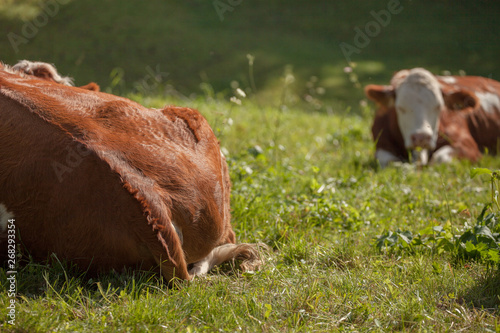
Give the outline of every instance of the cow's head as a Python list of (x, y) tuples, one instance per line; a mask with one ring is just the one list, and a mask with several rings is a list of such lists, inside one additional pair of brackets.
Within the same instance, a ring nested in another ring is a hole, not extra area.
[(403, 70), (396, 73), (393, 77), (389, 86), (367, 85), (365, 89), (366, 96), (373, 100), (383, 107), (395, 109), (397, 116), (399, 128), (404, 139), (404, 146), (413, 152), (414, 160), (423, 164), (427, 163), (429, 151), (435, 150), (438, 134), (440, 113), (452, 104), (457, 105), (472, 106), (477, 99), (474, 94), (466, 91), (454, 91), (443, 89), (435, 76), (423, 68), (415, 68), (410, 70)]

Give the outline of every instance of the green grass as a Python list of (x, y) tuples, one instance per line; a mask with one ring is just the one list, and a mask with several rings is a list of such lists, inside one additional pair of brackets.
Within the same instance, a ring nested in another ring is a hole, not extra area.
[[(239, 241), (263, 241), (273, 249), (266, 256), (266, 263), (260, 271), (244, 273), (227, 265), (189, 283), (179, 283), (180, 288), (168, 289), (161, 277), (145, 272), (114, 273), (95, 278), (86, 277), (67, 264), (48, 267), (32, 263), (20, 269), (18, 279), (16, 327), (3, 322), (2, 331), (40, 332), (53, 331), (128, 331), (132, 332), (213, 331), (273, 332), (280, 331), (474, 331), (498, 331), (499, 299), (498, 269), (480, 262), (458, 261), (449, 253), (440, 253), (431, 247), (417, 249), (413, 252), (380, 252), (375, 245), (376, 238), (388, 230), (402, 229), (417, 232), (429, 226), (450, 224), (457, 233), (467, 223), (471, 226), (485, 203), (491, 199), (487, 180), (468, 176), (472, 165), (465, 161), (418, 170), (408, 164), (380, 170), (373, 159), (373, 146), (368, 130), (371, 117), (369, 108), (362, 116), (341, 111), (334, 115), (283, 108), (261, 107), (245, 98), (241, 106), (217, 99), (171, 100), (136, 94), (133, 99), (152, 107), (158, 107), (170, 103), (198, 108), (211, 123), (227, 154), (233, 184), (232, 195), (233, 225)], [(0, 318), (6, 318), (9, 298), (6, 291), (0, 294)], [(486, 156), (479, 165), (491, 169), (500, 169), (500, 160)], [(0, 269), (0, 282), (7, 289), (6, 272)], [(459, 212), (469, 209), (470, 219)]]

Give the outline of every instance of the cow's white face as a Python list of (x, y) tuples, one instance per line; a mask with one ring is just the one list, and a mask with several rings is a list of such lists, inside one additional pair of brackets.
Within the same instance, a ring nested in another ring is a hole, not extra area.
[(440, 113), (444, 106), (443, 98), (438, 81), (432, 74), (425, 70), (421, 69), (414, 69), (410, 71), (408, 76), (404, 78), (396, 88), (395, 108), (397, 113), (399, 126), (404, 140), (405, 147), (414, 151), (421, 149), (426, 151), (435, 149), (438, 135), (439, 119)]

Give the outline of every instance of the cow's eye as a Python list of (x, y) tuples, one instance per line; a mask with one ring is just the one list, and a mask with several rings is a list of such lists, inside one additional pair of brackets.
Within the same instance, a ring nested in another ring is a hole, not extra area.
[(399, 113), (404, 114), (406, 113), (406, 110), (404, 108), (400, 107), (398, 107), (398, 109)]

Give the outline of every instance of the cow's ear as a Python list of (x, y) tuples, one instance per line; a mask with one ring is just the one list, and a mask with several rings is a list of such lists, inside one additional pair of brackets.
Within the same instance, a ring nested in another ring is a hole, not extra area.
[(87, 90), (99, 92), (100, 90), (100, 86), (97, 84), (93, 82), (91, 82), (87, 84), (79, 87), (79, 88)]
[(466, 110), (475, 109), (479, 104), (479, 100), (477, 96), (472, 92), (468, 90), (461, 89), (459, 90), (454, 90), (450, 91), (442, 90), (444, 102), (446, 106), (449, 110)]
[(383, 106), (390, 107), (394, 105), (395, 95), (395, 91), (393, 86), (371, 85), (367, 85), (364, 90), (365, 90), (365, 95), (370, 99)]

